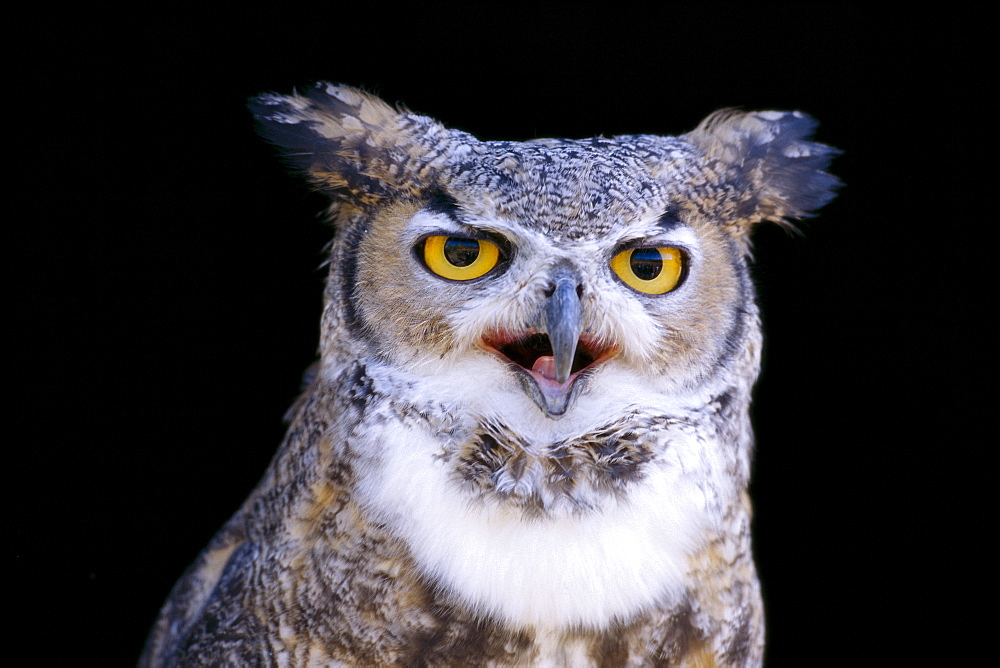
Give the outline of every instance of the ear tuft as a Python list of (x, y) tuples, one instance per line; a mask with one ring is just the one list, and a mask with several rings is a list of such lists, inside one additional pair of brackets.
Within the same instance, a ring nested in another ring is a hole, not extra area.
[(731, 109), (723, 109), (712, 114), (684, 137), (711, 159), (723, 164), (726, 181), (734, 179), (742, 188), (742, 200), (737, 211), (746, 229), (752, 223), (767, 220), (780, 223), (810, 215), (834, 197), (841, 181), (825, 171), (839, 151), (829, 146), (808, 140), (818, 124), (813, 118), (800, 112), (743, 112)]
[(270, 93), (253, 98), (248, 105), (257, 120), (259, 133), (280, 148), (292, 165), (306, 174), (316, 187), (338, 201), (364, 206), (374, 205), (388, 198), (412, 196), (431, 186), (435, 173), (434, 165), (427, 158), (432, 149), (451, 139), (450, 133), (432, 119), (395, 109), (380, 99), (354, 88), (321, 82), (302, 94), (282, 95)]

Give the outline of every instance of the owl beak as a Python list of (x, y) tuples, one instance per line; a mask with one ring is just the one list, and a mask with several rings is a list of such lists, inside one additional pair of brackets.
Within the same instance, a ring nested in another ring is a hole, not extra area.
[(552, 349), (554, 361), (555, 381), (563, 385), (569, 380), (580, 335), (582, 331), (582, 308), (578, 294), (579, 282), (575, 275), (569, 269), (561, 268), (556, 270), (553, 280), (553, 284), (546, 303), (541, 313), (537, 327), (539, 332), (548, 335)]
[(580, 299), (580, 279), (570, 266), (558, 266), (553, 272), (543, 303), (532, 326), (523, 330), (497, 330), (489, 333), (478, 342), (479, 347), (507, 362), (515, 372), (525, 391), (547, 417), (558, 420), (567, 412), (590, 370), (616, 356), (620, 350), (618, 346), (583, 331), (583, 311)]

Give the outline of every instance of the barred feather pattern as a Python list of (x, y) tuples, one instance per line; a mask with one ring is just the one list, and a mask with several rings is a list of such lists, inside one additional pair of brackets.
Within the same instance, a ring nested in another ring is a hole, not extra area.
[[(483, 141), (350, 87), (321, 83), (300, 93), (261, 95), (250, 103), (262, 134), (328, 199), (333, 227), (318, 361), (302, 396), (291, 410), (288, 434), (257, 488), (178, 582), (162, 609), (140, 665), (759, 666), (764, 658), (764, 613), (751, 545), (750, 466), (754, 444), (748, 409), (760, 365), (762, 333), (748, 266), (752, 228), (765, 220), (782, 224), (811, 214), (831, 198), (839, 182), (825, 171), (836, 150), (810, 140), (816, 122), (800, 112), (717, 111), (688, 135), (536, 140), (527, 142)], [(446, 269), (466, 255), (429, 258), (431, 238), (444, 238), (473, 255), (493, 246), (492, 264), (473, 277)], [(670, 257), (679, 265), (666, 289), (650, 289)]]

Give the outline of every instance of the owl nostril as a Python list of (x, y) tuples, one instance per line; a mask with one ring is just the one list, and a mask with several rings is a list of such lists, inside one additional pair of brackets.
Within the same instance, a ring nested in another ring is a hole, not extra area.
[[(559, 284), (552, 284), (545, 289), (543, 293), (546, 298), (551, 298), (555, 292)], [(578, 298), (582, 298), (584, 291), (582, 284), (577, 284), (575, 291)]]
[(577, 297), (581, 297), (583, 293), (583, 287), (579, 272), (567, 261), (560, 261), (551, 268), (551, 272), (549, 276), (549, 283), (546, 287), (543, 293), (546, 298), (551, 298), (561, 285), (570, 284), (574, 286)]
[[(544, 291), (543, 293), (546, 298), (551, 298), (555, 292), (559, 284), (558, 282), (549, 285)], [(576, 286), (575, 291), (578, 298), (582, 298), (584, 293), (584, 289), (582, 283), (578, 283)]]

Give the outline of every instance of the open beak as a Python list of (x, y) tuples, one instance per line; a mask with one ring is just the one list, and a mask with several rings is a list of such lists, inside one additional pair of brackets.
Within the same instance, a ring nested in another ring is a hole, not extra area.
[(577, 291), (577, 282), (574, 276), (568, 272), (562, 272), (556, 275), (553, 288), (542, 311), (538, 329), (540, 333), (548, 335), (553, 355), (554, 379), (561, 384), (566, 383), (572, 372), (572, 366), (582, 328), (582, 308)]
[(559, 267), (554, 273), (550, 289), (546, 294), (546, 301), (537, 318), (535, 328), (519, 331), (498, 331), (485, 336), (479, 344), (483, 349), (497, 355), (509, 363), (517, 373), (524, 389), (544, 413), (550, 418), (557, 419), (566, 412), (579, 391), (581, 374), (616, 355), (619, 351), (616, 346), (604, 344), (582, 331), (582, 308), (578, 292), (579, 281), (573, 271)]

